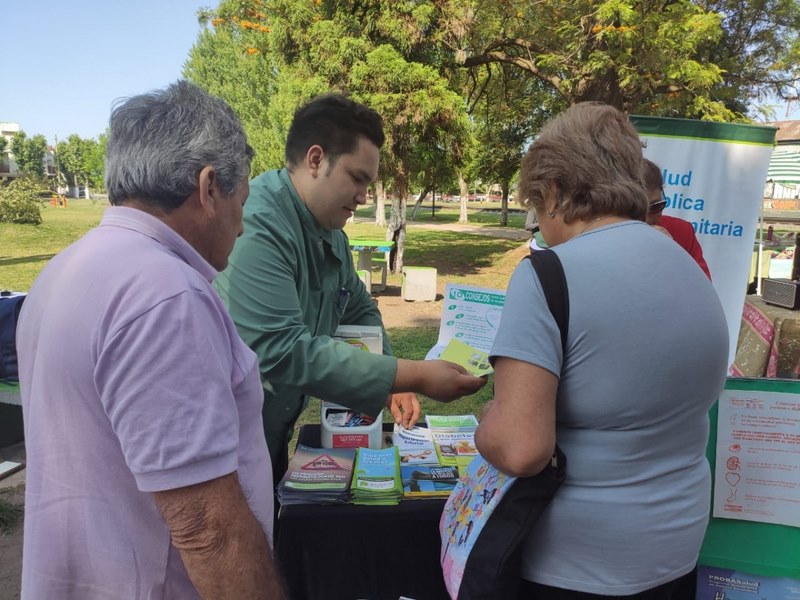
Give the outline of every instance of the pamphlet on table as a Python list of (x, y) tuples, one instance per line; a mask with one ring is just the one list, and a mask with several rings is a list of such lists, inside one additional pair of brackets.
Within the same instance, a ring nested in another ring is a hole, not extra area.
[(297, 448), (286, 473), (277, 486), (277, 496), (282, 505), (299, 504), (312, 504), (345, 503), (349, 501), (350, 487), (356, 450), (352, 448), (317, 449), (298, 444)]
[(428, 428), (416, 426), (410, 429), (405, 429), (401, 425), (395, 424), (391, 439), (392, 445), (396, 447), (398, 451), (401, 465), (414, 465), (429, 464), (438, 465), (439, 463), (434, 446), (431, 432)]
[(442, 313), (437, 344), (426, 354), (426, 359), (438, 359), (449, 341), (454, 338), (480, 351), (488, 353), (491, 349), (496, 333), (505, 299), (506, 292), (502, 290), (447, 283), (445, 288)]
[(394, 505), (400, 502), (402, 495), (402, 485), (400, 479), (399, 456), (395, 447), (378, 450), (358, 447), (351, 488), (353, 504), (374, 505)]
[(403, 486), (403, 496), (407, 499), (432, 498), (447, 498), (457, 483), (459, 476), (458, 468), (454, 466), (444, 466), (437, 464), (435, 465), (401, 465), (401, 475)]
[(474, 415), (426, 415), (426, 422), (431, 432), (435, 448), (440, 464), (446, 466), (456, 466), (460, 467), (467, 466), (478, 453), (475, 443), (474, 437), (478, 422)]
[(476, 417), (470, 413), (466, 415), (426, 415), (425, 419), (429, 429), (434, 430), (450, 430), (454, 431), (463, 430), (476, 429), (478, 425), (478, 421)]

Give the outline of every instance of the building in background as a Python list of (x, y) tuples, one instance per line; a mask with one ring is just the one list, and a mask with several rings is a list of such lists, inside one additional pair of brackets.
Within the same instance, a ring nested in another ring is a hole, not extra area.
[(0, 122), (0, 136), (6, 140), (5, 148), (0, 154), (0, 180), (5, 180), (19, 176), (17, 166), (13, 158), (10, 147), (13, 136), (21, 130), (19, 124), (8, 122)]
[[(18, 123), (0, 121), (0, 136), (6, 140), (5, 148), (0, 154), (0, 180), (9, 180), (13, 178), (19, 177), (20, 174), (11, 149), (11, 143), (14, 136), (22, 130)], [(57, 173), (57, 168), (55, 154), (55, 147), (47, 145), (43, 159), (44, 173), (46, 177), (55, 177)]]
[(782, 210), (800, 210), (800, 120), (771, 122), (766, 125), (779, 128), (776, 137), (776, 145), (771, 159), (764, 193), (765, 203), (765, 208), (772, 208)]

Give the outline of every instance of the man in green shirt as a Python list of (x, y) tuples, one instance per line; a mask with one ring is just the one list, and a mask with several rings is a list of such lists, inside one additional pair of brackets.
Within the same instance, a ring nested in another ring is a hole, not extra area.
[(476, 392), (486, 381), (467, 374), (462, 368), (444, 361), (412, 361), (394, 358), (384, 331), (384, 355), (371, 354), (330, 338), (340, 324), (383, 325), (377, 306), (356, 274), (344, 227), (358, 206), (366, 203), (367, 188), (378, 177), (379, 149), (385, 143), (381, 118), (375, 111), (339, 95), (329, 94), (313, 100), (296, 111), (285, 146), (286, 169), (266, 172), (250, 181), (250, 194), (244, 210), (244, 232), (235, 245), (228, 267), (217, 279), (216, 286), (229, 309), (241, 337), (258, 354), (264, 391), (263, 422), (276, 482), (287, 469), (289, 442), (295, 422), (310, 396), (321, 397), (375, 417), (387, 405), (398, 423), (411, 427), (419, 417), (419, 404), (413, 391), (444, 401)]

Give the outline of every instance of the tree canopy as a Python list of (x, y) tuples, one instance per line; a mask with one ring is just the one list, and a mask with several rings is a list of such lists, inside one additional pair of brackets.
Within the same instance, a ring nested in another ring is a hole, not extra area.
[(106, 134), (101, 135), (99, 141), (94, 139), (85, 139), (76, 134), (70, 134), (66, 140), (58, 143), (56, 148), (61, 174), (72, 182), (77, 194), (77, 189), (80, 183), (88, 187), (101, 187), (104, 168), (105, 142), (107, 138)]
[(225, 99), (237, 111), (249, 141), (255, 152), (252, 169), (257, 172), (283, 165), (282, 143), (271, 126), (270, 109), (276, 91), (275, 84), (276, 77), (267, 57), (254, 49), (248, 39), (253, 35), (236, 28), (220, 28), (216, 30), (204, 29), (199, 35), (182, 72), (186, 78), (199, 84), (210, 93)]
[(45, 169), (44, 160), (47, 149), (47, 142), (45, 137), (40, 134), (35, 135), (29, 138), (24, 131), (16, 132), (11, 141), (10, 149), (18, 169), (21, 174), (42, 178), (45, 174)]
[(744, 119), (752, 102), (773, 92), (785, 98), (797, 97), (798, 69), (798, 37), (800, 33), (800, 6), (796, 0), (717, 0), (705, 2), (686, 0), (603, 0), (549, 0), (540, 3), (523, 0), (446, 0), (443, 6), (442, 41), (450, 50), (454, 63), (472, 70), (493, 63), (506, 64), (522, 70), (551, 89), (556, 107), (589, 100), (602, 101), (629, 112), (730, 121)]
[(571, 103), (592, 100), (605, 102), (631, 113), (725, 121), (747, 121), (769, 97), (798, 99), (800, 69), (800, 0), (400, 0), (222, 0), (216, 9), (200, 12), (199, 19), (209, 25), (200, 35), (185, 69), (186, 76), (230, 102), (240, 115), (256, 152), (255, 171), (282, 165), (285, 136), (294, 110), (314, 95), (329, 91), (345, 92), (382, 113), (388, 141), (382, 153), (381, 180), (395, 197), (389, 235), (394, 236), (404, 228), (406, 195), (410, 184), (433, 189), (459, 178), (462, 190), (466, 189), (464, 177), (499, 183), (506, 190), (513, 179), (522, 151), (544, 121)]
[[(402, 245), (405, 222), (405, 204), (411, 173), (432, 170), (433, 162), (448, 160), (457, 167), (463, 160), (460, 148), (469, 130), (463, 100), (438, 68), (436, 44), (425, 33), (435, 27), (436, 5), (431, 1), (413, 2), (354, 1), (330, 2), (299, 0), (223, 0), (210, 22), (217, 37), (238, 40), (245, 57), (261, 56), (275, 71), (275, 89), (267, 110), (266, 127), (284, 135), (295, 109), (312, 96), (331, 90), (348, 94), (378, 111), (383, 116), (387, 141), (382, 151), (381, 179), (391, 187), (395, 199), (388, 235), (399, 241), (394, 268), (402, 268)], [(224, 95), (247, 121), (252, 111), (231, 94)], [(235, 67), (238, 58), (227, 62)], [(203, 77), (198, 77), (197, 82), (204, 86)]]

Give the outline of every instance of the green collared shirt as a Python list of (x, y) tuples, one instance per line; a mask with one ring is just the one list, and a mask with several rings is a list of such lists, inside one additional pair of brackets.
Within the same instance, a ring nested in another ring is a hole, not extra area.
[(384, 407), (396, 374), (397, 365), (384, 331), (384, 355), (370, 354), (346, 344), (334, 341), (330, 337), (340, 324), (383, 325), (377, 306), (356, 274), (346, 234), (341, 230), (327, 231), (321, 228), (300, 198), (285, 170), (265, 172), (250, 182), (250, 193), (244, 211), (244, 234), (237, 240), (226, 270), (217, 278), (215, 285), (229, 309), (241, 337), (258, 355), (264, 391), (265, 430), (292, 426), (303, 407), (305, 396), (317, 396), (374, 416)]

